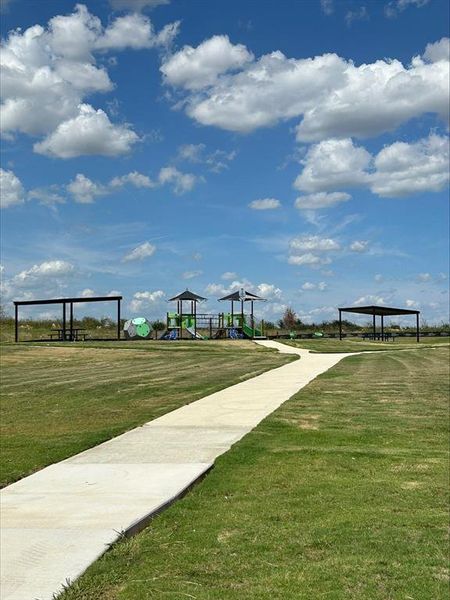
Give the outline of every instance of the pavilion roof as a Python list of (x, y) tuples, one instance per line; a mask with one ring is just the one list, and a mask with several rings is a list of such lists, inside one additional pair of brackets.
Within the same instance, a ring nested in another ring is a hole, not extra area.
[(378, 306), (373, 305), (369, 306), (365, 306), (341, 307), (338, 309), (339, 311), (362, 314), (381, 316), (391, 316), (413, 314), (420, 314), (420, 311), (416, 310), (407, 309), (390, 307), (384, 306)]
[(200, 296), (186, 289), (185, 291), (169, 299), (168, 301), (179, 301), (177, 300), (186, 301), (184, 300), (190, 301), (194, 301), (194, 302), (206, 300), (206, 298)]

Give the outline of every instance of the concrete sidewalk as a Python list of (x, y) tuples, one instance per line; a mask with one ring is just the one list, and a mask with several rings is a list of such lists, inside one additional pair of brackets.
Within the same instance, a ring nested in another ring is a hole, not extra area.
[(348, 354), (314, 354), (273, 341), (260, 341), (261, 345), (300, 356), (300, 360), (280, 367), (189, 404), (109, 441), (44, 469), (5, 488), (1, 493), (1, 600), (50, 600), (66, 583), (74, 580), (124, 532), (136, 531), (154, 514), (172, 502), (209, 469), (217, 457), (226, 451), (268, 415), (318, 375), (327, 370)]

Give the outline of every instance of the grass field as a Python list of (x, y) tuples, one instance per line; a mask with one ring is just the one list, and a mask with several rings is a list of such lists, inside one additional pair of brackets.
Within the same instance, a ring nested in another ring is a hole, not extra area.
[(325, 338), (319, 339), (283, 340), (283, 343), (296, 347), (308, 349), (314, 352), (324, 353), (343, 352), (383, 351), (387, 350), (408, 349), (421, 349), (438, 345), (449, 345), (450, 341), (450, 337), (446, 336), (440, 337), (424, 337), (418, 344), (414, 338), (408, 337), (399, 337), (393, 342), (366, 341), (359, 338), (345, 339), (342, 340)]
[(217, 461), (214, 471), (185, 497), (153, 521), (146, 530), (134, 538), (120, 542), (91, 567), (63, 596), (63, 600), (132, 600), (193, 598), (199, 600), (314, 600), (318, 599), (347, 600), (438, 600), (448, 598), (448, 508), (447, 497), (448, 469), (448, 348), (367, 354), (349, 357), (308, 385)]
[(0, 438), (1, 460), (0, 481), (3, 486), (54, 462), (61, 460), (208, 394), (285, 363), (293, 359), (248, 342), (194, 342), (90, 343), (73, 345), (3, 345), (1, 353), (2, 381), (2, 401), (0, 407)]

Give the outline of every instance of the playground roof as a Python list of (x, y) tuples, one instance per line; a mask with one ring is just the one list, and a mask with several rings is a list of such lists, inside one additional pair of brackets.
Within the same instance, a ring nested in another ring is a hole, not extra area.
[(218, 301), (266, 301), (265, 299), (260, 297), (245, 290), (243, 290), (244, 294), (241, 298), (241, 292), (239, 291), (234, 292), (222, 298), (218, 299)]
[(169, 299), (168, 301), (179, 301), (177, 300), (186, 301), (184, 300), (190, 301), (194, 301), (194, 302), (206, 300), (206, 298), (200, 296), (186, 289), (185, 291)]
[(375, 306), (374, 305), (370, 306), (352, 307), (338, 308), (339, 311), (355, 313), (371, 315), (382, 316), (392, 316), (399, 315), (416, 314), (420, 314), (420, 311), (414, 310), (397, 308), (382, 306)]

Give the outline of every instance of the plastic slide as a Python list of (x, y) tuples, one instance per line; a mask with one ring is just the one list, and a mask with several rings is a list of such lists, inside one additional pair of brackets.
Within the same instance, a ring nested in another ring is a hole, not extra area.
[(251, 328), (251, 327), (244, 323), (242, 329), (245, 335), (250, 338), (258, 337), (262, 337), (262, 335), (260, 331), (255, 328), (256, 329)]
[(189, 326), (185, 328), (192, 336), (198, 339), (205, 339), (199, 333), (195, 331), (194, 327), (189, 327)]

